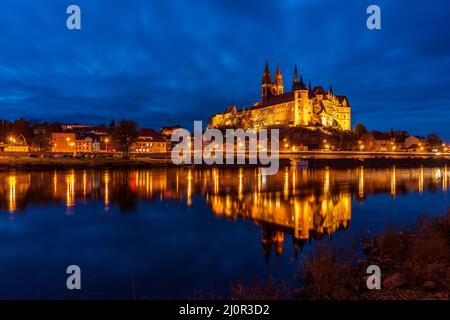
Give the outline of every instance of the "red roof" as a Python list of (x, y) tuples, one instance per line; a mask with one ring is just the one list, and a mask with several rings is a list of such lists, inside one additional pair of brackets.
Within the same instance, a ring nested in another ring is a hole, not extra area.
[(138, 134), (139, 138), (143, 138), (158, 142), (165, 142), (167, 141), (165, 137), (157, 131), (153, 129), (145, 128), (141, 129), (140, 129)]

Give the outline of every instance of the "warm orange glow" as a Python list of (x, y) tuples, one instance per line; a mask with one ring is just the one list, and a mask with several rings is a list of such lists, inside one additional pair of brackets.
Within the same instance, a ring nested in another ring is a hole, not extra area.
[(65, 173), (60, 171), (23, 173), (19, 171), (14, 173), (6, 172), (0, 173), (0, 191), (4, 196), (4, 205), (1, 210), (15, 212), (29, 201), (35, 201), (29, 195), (43, 196), (46, 201), (66, 204), (68, 214), (74, 211), (70, 208), (86, 201), (103, 201), (106, 212), (111, 204), (127, 204), (136, 202), (138, 206), (141, 200), (157, 201), (168, 200), (182, 201), (189, 206), (196, 197), (202, 197), (213, 213), (231, 220), (242, 219), (254, 222), (261, 230), (263, 243), (281, 254), (283, 241), (298, 241), (333, 233), (340, 229), (346, 228), (351, 218), (353, 197), (363, 201), (365, 197), (380, 193), (390, 194), (394, 197), (401, 192), (423, 192), (427, 186), (434, 185), (444, 191), (448, 190), (448, 167), (435, 168), (396, 168), (371, 170), (360, 167), (356, 169), (340, 170), (329, 169), (315, 170), (292, 167), (281, 169), (277, 175), (271, 176), (263, 175), (260, 169), (225, 170), (216, 168), (210, 170), (190, 169), (162, 169), (122, 171), (70, 171)]

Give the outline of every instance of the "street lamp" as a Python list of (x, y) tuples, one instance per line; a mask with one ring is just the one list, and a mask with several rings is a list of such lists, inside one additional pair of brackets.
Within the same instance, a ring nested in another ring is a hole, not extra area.
[(106, 149), (106, 153), (108, 153), (108, 145), (109, 139), (107, 138), (105, 139)]

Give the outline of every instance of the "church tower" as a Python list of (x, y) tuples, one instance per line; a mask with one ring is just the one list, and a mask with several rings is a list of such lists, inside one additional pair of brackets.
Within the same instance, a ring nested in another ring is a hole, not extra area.
[(261, 96), (262, 100), (260, 100), (264, 103), (267, 102), (271, 94), (272, 82), (271, 76), (269, 68), (267, 58), (266, 61), (265, 69), (263, 73), (261, 88)]
[(273, 95), (279, 95), (284, 93), (284, 87), (283, 78), (282, 74), (280, 70), (279, 64), (277, 64), (277, 69), (274, 77), (274, 81), (273, 85), (272, 90)]
[(300, 84), (298, 80), (297, 66), (295, 64), (294, 72), (294, 76), (292, 84), (292, 91), (295, 91), (300, 89)]
[(309, 102), (309, 94), (306, 86), (304, 82), (303, 81), (303, 77), (301, 72), (300, 75), (300, 96), (301, 98), (300, 103), (300, 107), (302, 111), (302, 119), (301, 124), (304, 125), (309, 125), (311, 118), (311, 112), (312, 114), (311, 106)]

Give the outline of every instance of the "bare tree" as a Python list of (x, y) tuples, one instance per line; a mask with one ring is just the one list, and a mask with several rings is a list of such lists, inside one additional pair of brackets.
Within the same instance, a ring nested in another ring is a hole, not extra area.
[(116, 149), (122, 151), (124, 159), (129, 157), (129, 151), (131, 147), (138, 137), (138, 133), (137, 126), (136, 122), (122, 119), (118, 125), (114, 127), (114, 130), (112, 135), (112, 139)]

